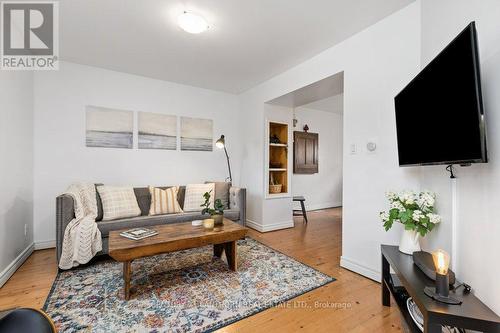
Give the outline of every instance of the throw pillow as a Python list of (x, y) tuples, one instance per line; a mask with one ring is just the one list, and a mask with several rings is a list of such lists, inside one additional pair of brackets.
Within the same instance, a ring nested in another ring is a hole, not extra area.
[(203, 193), (212, 191), (210, 201), (210, 207), (213, 207), (214, 199), (214, 188), (215, 186), (213, 182), (209, 184), (190, 184), (186, 186), (184, 204), (184, 211), (200, 211), (203, 209), (201, 206), (204, 202)]
[(160, 188), (156, 188), (150, 186), (149, 189), (151, 196), (151, 204), (149, 212), (149, 215), (169, 214), (178, 213), (182, 213), (183, 211), (180, 206), (177, 199), (178, 187), (171, 187), (164, 190)]
[(215, 185), (215, 199), (220, 199), (224, 207), (224, 209), (229, 209), (229, 190), (232, 184), (229, 182), (222, 182), (206, 181), (205, 184), (212, 183), (216, 184)]
[(139, 207), (132, 187), (101, 186), (97, 187), (102, 202), (103, 210), (103, 221), (113, 220), (123, 218), (140, 216), (141, 212)]

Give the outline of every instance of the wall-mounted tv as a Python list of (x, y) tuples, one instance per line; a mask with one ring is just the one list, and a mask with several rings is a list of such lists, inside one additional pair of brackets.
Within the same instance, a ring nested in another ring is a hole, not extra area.
[(396, 96), (395, 102), (397, 133), (397, 140), (400, 166), (447, 164), (459, 164), (482, 163), (487, 162), (487, 154), (485, 126), (480, 77), (480, 67), (475, 23), (473, 21)]

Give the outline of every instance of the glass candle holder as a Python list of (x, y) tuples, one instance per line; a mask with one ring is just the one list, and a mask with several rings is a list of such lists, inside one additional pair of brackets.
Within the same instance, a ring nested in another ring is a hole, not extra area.
[(203, 224), (204, 228), (208, 230), (212, 230), (214, 227), (214, 221), (215, 223), (214, 219), (208, 218), (210, 219), (205, 219), (203, 220)]

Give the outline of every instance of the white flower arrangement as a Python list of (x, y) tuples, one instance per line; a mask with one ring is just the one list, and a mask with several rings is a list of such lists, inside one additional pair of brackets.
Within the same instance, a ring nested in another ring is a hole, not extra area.
[(406, 230), (411, 230), (416, 231), (423, 237), (435, 227), (435, 225), (441, 222), (441, 217), (434, 213), (435, 193), (427, 191), (418, 193), (411, 191), (406, 191), (399, 194), (392, 192), (387, 192), (386, 196), (389, 201), (390, 206), (389, 211), (380, 212), (379, 216), (384, 225), (385, 230), (388, 231), (392, 226), (395, 221), (403, 224)]

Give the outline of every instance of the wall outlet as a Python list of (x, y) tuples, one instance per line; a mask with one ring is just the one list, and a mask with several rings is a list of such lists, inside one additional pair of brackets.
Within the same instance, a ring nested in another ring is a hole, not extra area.
[(26, 223), (24, 226), (24, 234), (26, 240), (27, 237), (28, 227)]
[(356, 144), (351, 144), (350, 147), (350, 154), (354, 155), (355, 154), (357, 153), (357, 149)]

